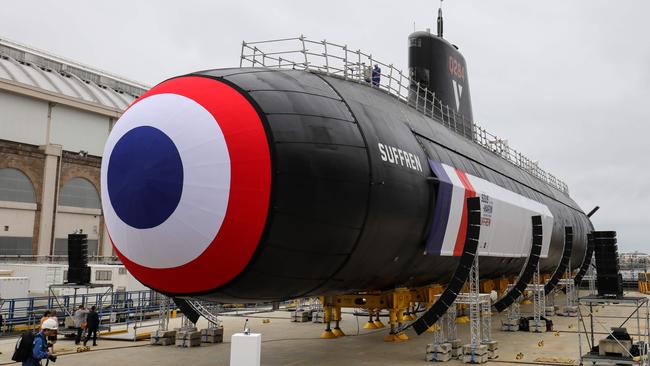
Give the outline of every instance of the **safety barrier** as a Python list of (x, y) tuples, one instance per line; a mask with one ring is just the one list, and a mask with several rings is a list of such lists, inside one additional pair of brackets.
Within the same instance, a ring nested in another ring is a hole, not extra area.
[(24, 326), (28, 327), (38, 323), (43, 314), (47, 310), (53, 311), (62, 323), (67, 313), (71, 312), (73, 307), (82, 304), (88, 308), (95, 305), (103, 323), (117, 324), (126, 322), (130, 319), (138, 318), (147, 313), (154, 313), (159, 311), (164, 296), (152, 290), (141, 290), (139, 291), (79, 294), (73, 295), (46, 296), (23, 298), (3, 299), (1, 312), (5, 329), (13, 329), (17, 326)]

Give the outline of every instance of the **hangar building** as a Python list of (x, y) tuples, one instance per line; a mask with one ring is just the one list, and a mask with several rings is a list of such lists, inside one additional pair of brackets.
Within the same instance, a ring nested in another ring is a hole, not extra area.
[(100, 165), (104, 144), (113, 125), (125, 108), (149, 87), (144, 85), (9, 41), (0, 39), (0, 257), (22, 256), (42, 258), (67, 255), (67, 235), (79, 229), (88, 234), (90, 255), (112, 256), (113, 252), (102, 218), (100, 190)]

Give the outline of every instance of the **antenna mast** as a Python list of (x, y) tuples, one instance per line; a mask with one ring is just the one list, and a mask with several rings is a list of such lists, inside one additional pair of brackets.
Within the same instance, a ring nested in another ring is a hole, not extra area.
[(440, 0), (440, 5), (438, 10), (437, 27), (437, 36), (441, 38), (443, 38), (443, 21), (442, 8), (442, 4), (443, 0)]

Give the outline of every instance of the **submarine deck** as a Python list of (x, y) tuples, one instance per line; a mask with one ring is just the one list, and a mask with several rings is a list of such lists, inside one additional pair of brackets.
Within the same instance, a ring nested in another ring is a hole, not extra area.
[[(367, 318), (345, 313), (340, 327), (348, 336), (331, 340), (318, 339), (324, 324), (306, 323), (290, 323), (288, 311), (277, 311), (272, 313), (262, 313), (248, 316), (251, 332), (262, 332), (262, 365), (397, 365), (424, 365), (425, 345), (432, 342), (433, 336), (427, 332), (419, 337), (411, 330), (406, 331), (411, 340), (398, 343), (389, 343), (382, 341), (388, 329), (370, 330), (361, 329)], [(184, 364), (213, 366), (229, 364), (230, 347), (229, 340), (231, 335), (243, 328), (245, 317), (224, 316), (222, 320), (225, 331), (224, 343), (190, 348), (181, 348), (174, 346), (150, 346), (148, 340), (136, 342), (100, 339), (99, 345), (88, 352), (76, 353), (74, 342), (70, 340), (61, 340), (55, 346), (61, 354), (58, 363), (72, 366), (83, 365), (155, 365), (159, 366)], [(577, 324), (577, 318), (556, 316), (552, 318), (556, 332), (536, 333), (500, 331), (500, 315), (495, 314), (492, 319), (493, 337), (499, 344), (499, 358), (488, 363), (493, 365), (506, 364), (529, 364), (544, 365), (557, 363), (544, 362), (538, 358), (554, 358), (572, 360), (575, 365), (579, 364)], [(618, 326), (629, 314), (625, 308), (610, 307), (600, 310), (600, 315), (612, 316), (604, 320), (608, 326)], [(11, 359), (16, 338), (5, 338), (0, 341), (0, 365), (14, 364)], [(469, 342), (469, 324), (458, 324), (459, 339)], [(181, 321), (177, 319), (171, 319), (170, 327), (178, 326)], [(530, 305), (522, 305), (522, 313), (531, 312)], [(448, 365), (462, 365), (460, 360), (452, 360)], [(628, 331), (636, 330), (636, 324), (628, 324)], [(563, 298), (556, 296), (556, 304), (563, 304)], [(645, 296), (635, 292), (630, 292), (628, 296)], [(202, 318), (197, 327), (207, 326)], [(261, 319), (270, 319), (270, 323), (264, 325)], [(523, 358), (517, 360), (518, 353), (523, 353)]]

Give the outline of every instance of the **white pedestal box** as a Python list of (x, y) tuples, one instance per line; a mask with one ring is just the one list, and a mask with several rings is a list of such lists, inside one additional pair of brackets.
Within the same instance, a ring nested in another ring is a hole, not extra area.
[(231, 343), (230, 366), (259, 366), (261, 361), (261, 334), (252, 333), (248, 334), (242, 333), (237, 333), (232, 335), (231, 339)]

